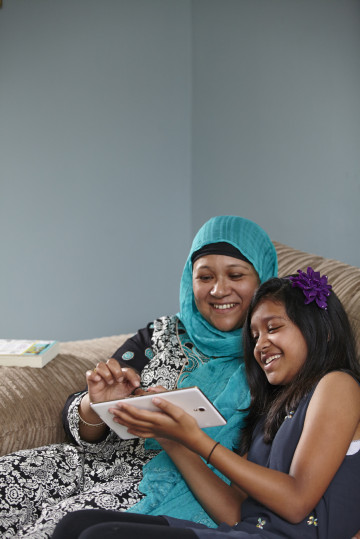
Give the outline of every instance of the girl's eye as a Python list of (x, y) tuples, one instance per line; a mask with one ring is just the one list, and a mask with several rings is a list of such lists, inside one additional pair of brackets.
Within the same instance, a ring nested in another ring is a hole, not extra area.
[(256, 334), (252, 335), (252, 338), (255, 343), (256, 343), (259, 337), (257, 336), (259, 335), (254, 335)]
[(271, 333), (279, 329), (279, 327), (269, 327), (268, 330), (269, 333)]

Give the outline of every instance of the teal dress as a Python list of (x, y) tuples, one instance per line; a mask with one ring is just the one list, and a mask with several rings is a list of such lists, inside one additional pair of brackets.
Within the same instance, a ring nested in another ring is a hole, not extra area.
[[(224, 333), (208, 323), (202, 316), (196, 307), (192, 284), (192, 254), (207, 245), (222, 242), (227, 242), (239, 250), (252, 263), (262, 283), (277, 274), (277, 256), (274, 246), (266, 232), (258, 225), (250, 220), (235, 216), (219, 216), (211, 219), (204, 224), (194, 238), (183, 272), (180, 287), (180, 311), (177, 315), (195, 349), (207, 358), (207, 362), (198, 362), (194, 369), (189, 369), (186, 377), (179, 378), (177, 387), (199, 386), (227, 420), (227, 424), (222, 428), (207, 429), (208, 434), (223, 445), (231, 449), (237, 446), (246, 408), (249, 404), (249, 394), (244, 367), (242, 347), (242, 328)], [(163, 450), (144, 467), (142, 481), (139, 486), (140, 491), (147, 495), (137, 504), (128, 511), (152, 515), (165, 514), (204, 523), (209, 526), (216, 526), (195, 499), (181, 475), (165, 452)], [(147, 441), (145, 447), (149, 449), (160, 448), (155, 441)]]

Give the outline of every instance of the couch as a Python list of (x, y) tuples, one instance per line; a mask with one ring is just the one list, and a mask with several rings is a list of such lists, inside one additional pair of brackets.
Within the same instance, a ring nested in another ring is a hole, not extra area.
[[(60, 354), (42, 369), (7, 367), (0, 367), (0, 416), (1, 422), (0, 445), (0, 455), (22, 449), (66, 441), (65, 434), (62, 427), (61, 414), (63, 406), (68, 395), (85, 387), (85, 372), (95, 366), (97, 362), (108, 359), (111, 355), (130, 335), (120, 335), (87, 340), (60, 343)], [(274, 241), (278, 256), (280, 277), (295, 272), (300, 268), (305, 270), (309, 265), (327, 276), (335, 291), (343, 303), (355, 332), (358, 354), (360, 353), (360, 269), (338, 261), (300, 251)]]

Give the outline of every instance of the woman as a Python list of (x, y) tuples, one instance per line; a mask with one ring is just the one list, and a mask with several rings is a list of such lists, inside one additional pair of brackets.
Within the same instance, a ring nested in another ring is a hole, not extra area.
[[(309, 268), (306, 274), (299, 269), (299, 275), (281, 279), (273, 279), (260, 286), (251, 304), (244, 330), (246, 368), (251, 392), (251, 403), (238, 453), (231, 452), (198, 428), (195, 420), (179, 408), (158, 397), (153, 399), (162, 413), (141, 411), (126, 404), (113, 409), (120, 423), (127, 426), (130, 433), (158, 438), (206, 509), (220, 525), (216, 530), (190, 521), (158, 516), (154, 517), (98, 511), (68, 515), (55, 532), (53, 539), (93, 539), (97, 537), (112, 539), (144, 537), (162, 539), (231, 539), (260, 538), (350, 539), (360, 526), (358, 477), (360, 473), (360, 372), (355, 350), (355, 344), (348, 319), (341, 304), (324, 277)], [(212, 473), (200, 457), (210, 462), (233, 482), (228, 485)], [(83, 523), (76, 529), (71, 525), (74, 521)]]
[(210, 525), (215, 525), (194, 497), (169, 457), (156, 442), (137, 440), (122, 441), (103, 425), (88, 403), (116, 399), (155, 386), (170, 388), (198, 385), (227, 418), (227, 426), (208, 430), (227, 447), (232, 448), (238, 441), (238, 426), (242, 421), (242, 410), (248, 406), (248, 390), (240, 351), (242, 327), (251, 298), (258, 285), (277, 273), (276, 252), (267, 234), (254, 222), (234, 216), (219, 216), (205, 223), (194, 239), (182, 276), (180, 292), (180, 314), (156, 320), (122, 346), (107, 363), (99, 363), (95, 372), (87, 372), (88, 391), (78, 393), (70, 397), (65, 408), (65, 425), (73, 443), (57, 445), (13, 454), (0, 459), (0, 489), (2, 501), (0, 508), (0, 533), (2, 537), (50, 537), (57, 521), (68, 512), (82, 508), (97, 508), (134, 511), (151, 514), (161, 511), (176, 517), (181, 516)]

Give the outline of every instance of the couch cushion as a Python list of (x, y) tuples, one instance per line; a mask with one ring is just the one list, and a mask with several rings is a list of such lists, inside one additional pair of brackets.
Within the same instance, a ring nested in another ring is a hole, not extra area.
[(273, 242), (278, 255), (279, 272), (279, 276), (284, 276), (295, 272), (299, 269), (306, 271), (307, 267), (311, 266), (314, 270), (326, 275), (335, 292), (341, 301), (348, 315), (351, 324), (354, 330), (357, 347), (358, 357), (360, 357), (360, 268), (355, 267), (336, 260), (327, 258), (297, 250), (283, 244), (277, 242)]
[(88, 369), (92, 369), (99, 361), (108, 359), (130, 335), (120, 335), (89, 340), (60, 343), (60, 354), (41, 369), (24, 367), (0, 367), (1, 387), (0, 412), (1, 427), (0, 436), (0, 455), (24, 448), (30, 448), (57, 442), (64, 441), (65, 437), (62, 425), (61, 414), (67, 395), (82, 389), (86, 386), (85, 374)]

